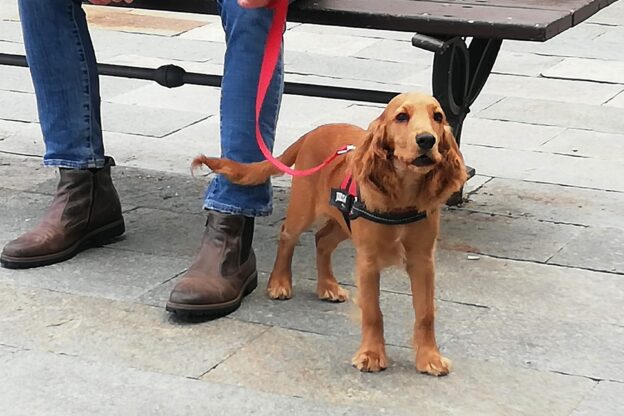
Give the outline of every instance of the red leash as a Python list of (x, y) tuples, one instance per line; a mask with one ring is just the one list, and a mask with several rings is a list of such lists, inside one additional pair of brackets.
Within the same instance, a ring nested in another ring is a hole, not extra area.
[(317, 172), (329, 164), (338, 157), (354, 149), (354, 146), (346, 146), (338, 150), (319, 165), (309, 169), (301, 170), (292, 169), (273, 156), (271, 152), (268, 148), (262, 136), (260, 128), (260, 118), (261, 110), (281, 52), (283, 34), (285, 27), (288, 8), (288, 0), (275, 0), (266, 7), (273, 10), (274, 14), (272, 23), (268, 33), (260, 75), (256, 100), (256, 135), (257, 143), (262, 153), (267, 160), (282, 172), (295, 176), (308, 176)]

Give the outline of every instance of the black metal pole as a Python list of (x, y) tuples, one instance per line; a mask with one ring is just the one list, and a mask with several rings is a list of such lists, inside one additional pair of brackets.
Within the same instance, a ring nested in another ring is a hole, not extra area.
[[(181, 67), (174, 65), (165, 65), (155, 69), (151, 68), (109, 64), (98, 64), (99, 75), (103, 75), (155, 81), (164, 87), (172, 88), (187, 84), (220, 87), (222, 76), (216, 75), (187, 72)], [(284, 91), (286, 94), (347, 100), (386, 104), (399, 93), (391, 92), (320, 85), (286, 82)], [(25, 56), (0, 53), (0, 65), (28, 67)]]

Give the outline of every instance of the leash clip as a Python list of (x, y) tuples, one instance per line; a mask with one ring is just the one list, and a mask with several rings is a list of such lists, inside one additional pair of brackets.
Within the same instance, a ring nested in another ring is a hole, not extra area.
[(336, 151), (336, 155), (343, 155), (347, 153), (356, 149), (356, 146), (354, 145), (348, 145), (344, 147), (343, 148)]

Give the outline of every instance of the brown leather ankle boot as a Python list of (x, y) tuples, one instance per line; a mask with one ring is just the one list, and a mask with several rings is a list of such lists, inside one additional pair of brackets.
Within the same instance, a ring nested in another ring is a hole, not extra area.
[(122, 234), (125, 230), (119, 197), (112, 183), (110, 171), (115, 164), (112, 158), (107, 157), (105, 166), (100, 169), (92, 169), (82, 170), (61, 168), (59, 184), (52, 203), (40, 222), (34, 229), (7, 244), (0, 257), (0, 263), (7, 268), (29, 268), (47, 265), (67, 260), (86, 247), (99, 244)]
[(215, 317), (227, 315), (239, 307), (244, 296), (249, 294), (257, 287), (257, 275), (255, 255), (251, 246), (253, 236), (254, 218), (209, 211), (201, 248), (194, 262), (173, 289), (166, 307), (167, 311), (174, 312), (183, 315), (201, 315)]

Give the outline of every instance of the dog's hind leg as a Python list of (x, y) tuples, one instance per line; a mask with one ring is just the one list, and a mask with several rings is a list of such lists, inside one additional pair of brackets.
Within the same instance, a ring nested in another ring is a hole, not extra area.
[(282, 300), (290, 299), (292, 296), (292, 259), (295, 247), (301, 234), (305, 231), (310, 228), (314, 220), (314, 206), (309, 203), (309, 195), (301, 196), (297, 191), (300, 185), (296, 179), (293, 183), (290, 202), (288, 208), (286, 218), (281, 228), (276, 258), (267, 286), (267, 293), (270, 298)]
[(338, 245), (343, 241), (350, 237), (340, 226), (337, 222), (330, 218), (327, 224), (316, 233), (316, 258), (318, 275), (316, 292), (320, 299), (332, 302), (343, 302), (348, 299), (348, 292), (341, 287), (337, 281), (333, 273), (331, 263), (331, 255)]

